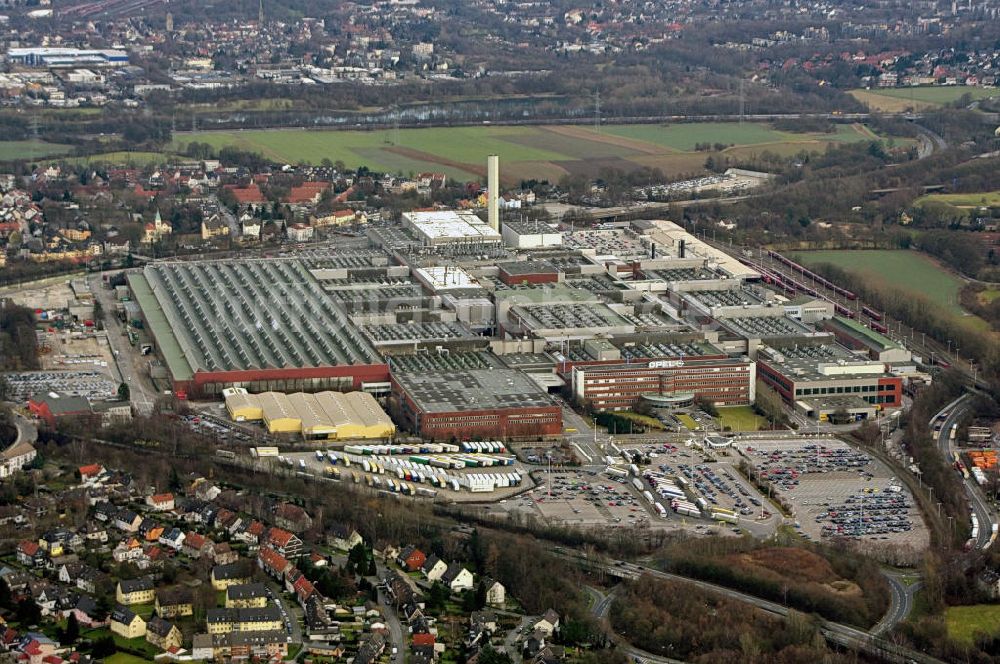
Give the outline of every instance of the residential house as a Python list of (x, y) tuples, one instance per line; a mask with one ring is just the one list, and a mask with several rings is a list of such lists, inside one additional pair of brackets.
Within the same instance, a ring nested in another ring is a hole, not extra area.
[(158, 616), (154, 616), (149, 621), (146, 628), (146, 640), (151, 644), (163, 650), (168, 650), (171, 648), (179, 648), (182, 643), (182, 635), (179, 629), (171, 623)]
[(182, 552), (192, 558), (199, 559), (202, 555), (213, 556), (215, 549), (215, 545), (211, 540), (196, 532), (192, 531), (188, 531), (185, 535), (182, 547)]
[(486, 591), (486, 605), (496, 607), (503, 607), (505, 603), (505, 587), (499, 582), (489, 577), (485, 577), (480, 581), (484, 584)]
[(214, 546), (213, 551), (213, 559), (216, 564), (221, 565), (230, 564), (236, 562), (239, 558), (238, 552), (233, 549), (230, 544), (225, 541)]
[(233, 537), (234, 541), (247, 544), (252, 550), (259, 546), (266, 531), (266, 528), (262, 522), (254, 520), (244, 530)]
[(208, 632), (212, 634), (224, 634), (232, 632), (252, 632), (282, 630), (284, 626), (280, 610), (276, 605), (270, 604), (262, 608), (217, 608), (208, 610), (206, 621)]
[(165, 618), (171, 618), (189, 616), (193, 614), (193, 594), (189, 588), (180, 585), (156, 591), (155, 609), (158, 616)]
[(206, 633), (194, 634), (192, 641), (191, 656), (193, 661), (209, 662), (215, 658), (215, 650), (213, 646), (213, 636)]
[(159, 537), (159, 543), (175, 551), (180, 551), (183, 545), (185, 534), (180, 528), (174, 527)]
[(56, 653), (61, 645), (40, 633), (29, 632), (10, 648), (18, 652), (17, 659), (25, 664), (51, 664), (56, 660), (61, 660)]
[(173, 493), (167, 493), (155, 494), (147, 497), (146, 502), (154, 511), (161, 512), (172, 511), (175, 507), (175, 499)]
[(302, 607), (305, 608), (308, 602), (317, 592), (311, 582), (304, 575), (300, 573), (292, 584), (291, 591), (295, 594), (297, 599)]
[(426, 559), (421, 569), (427, 581), (432, 583), (441, 579), (444, 574), (448, 569), (448, 565), (434, 554)]
[(225, 565), (216, 565), (211, 572), (211, 583), (213, 588), (217, 590), (225, 590), (234, 585), (240, 585), (249, 583), (251, 579), (251, 572), (248, 564), (242, 561)]
[(37, 453), (34, 447), (26, 441), (19, 441), (9, 446), (0, 452), (0, 479), (9, 477), (15, 473), (20, 471), (31, 463), (35, 458)]
[(337, 549), (345, 551), (349, 551), (355, 546), (359, 544), (363, 544), (363, 539), (359, 533), (352, 527), (339, 523), (333, 523), (330, 528), (327, 539), (331, 546)]
[(24, 540), (19, 543), (17, 547), (16, 555), (18, 562), (27, 567), (43, 566), (48, 558), (46, 553), (37, 542), (29, 540)]
[(275, 550), (268, 548), (262, 548), (258, 554), (258, 564), (262, 570), (269, 575), (279, 580), (283, 579), (285, 574), (293, 568), (292, 564)]
[(474, 577), (471, 572), (458, 563), (451, 563), (440, 580), (454, 592), (459, 592), (474, 588)]
[(534, 630), (543, 634), (550, 638), (554, 632), (559, 628), (560, 622), (560, 617), (558, 613), (549, 608), (534, 625)]
[(286, 232), (288, 239), (293, 242), (303, 242), (311, 240), (314, 234), (314, 227), (301, 223), (294, 223), (287, 227)]
[(203, 240), (208, 240), (219, 237), (227, 237), (230, 233), (230, 228), (226, 220), (220, 214), (216, 213), (203, 218), (201, 225), (201, 236)]
[(107, 614), (102, 615), (97, 603), (93, 598), (87, 595), (80, 595), (77, 600), (76, 604), (70, 613), (74, 615), (79, 625), (85, 628), (96, 628), (101, 627), (107, 624)]
[(266, 544), (286, 558), (291, 559), (299, 557), (302, 553), (302, 548), (303, 544), (300, 538), (288, 531), (281, 528), (273, 527), (269, 530), (266, 540)]
[(309, 529), (313, 523), (312, 519), (302, 507), (286, 502), (282, 502), (277, 505), (274, 510), (274, 522), (276, 526), (295, 533), (300, 533)]
[(135, 512), (129, 509), (122, 509), (117, 512), (115, 516), (115, 521), (114, 525), (120, 530), (127, 532), (136, 532), (142, 522), (142, 518)]
[(104, 544), (108, 542), (108, 536), (107, 529), (102, 525), (94, 521), (87, 521), (79, 531), (85, 541), (100, 544)]
[(359, 647), (357, 655), (354, 660), (354, 664), (373, 664), (378, 660), (385, 649), (385, 637), (381, 634), (375, 633), (368, 637)]
[(84, 486), (93, 486), (99, 483), (101, 478), (105, 473), (104, 468), (98, 464), (88, 464), (90, 465), (79, 466), (78, 471), (81, 481)]
[(146, 635), (146, 622), (139, 616), (126, 606), (118, 606), (111, 612), (110, 628), (112, 632), (128, 639), (140, 638)]
[(116, 600), (123, 605), (128, 606), (153, 602), (155, 598), (155, 591), (153, 582), (151, 577), (145, 576), (136, 579), (126, 580), (120, 580), (117, 585), (116, 590)]
[(279, 630), (234, 632), (206, 635), (212, 639), (214, 656), (217, 661), (282, 661), (288, 656), (288, 638), (283, 628)]
[(247, 213), (240, 217), (241, 235), (241, 240), (259, 240), (261, 235), (262, 227), (262, 221), (259, 219)]
[(94, 504), (93, 516), (96, 521), (113, 525), (116, 524), (119, 511), (118, 507), (106, 501), (102, 501)]
[(396, 558), (396, 563), (409, 572), (419, 571), (427, 558), (425, 554), (420, 550), (413, 546), (407, 546)]
[(270, 593), (264, 584), (260, 583), (248, 583), (250, 584), (235, 585), (229, 586), (226, 590), (225, 608), (262, 608), (267, 605), (270, 599)]
[(129, 562), (137, 562), (140, 558), (144, 557), (145, 553), (139, 540), (133, 537), (129, 537), (121, 541), (112, 552), (112, 558), (116, 563)]
[(474, 611), (470, 616), (470, 625), (472, 629), (478, 629), (492, 634), (497, 632), (499, 624), (497, 614), (493, 611)]

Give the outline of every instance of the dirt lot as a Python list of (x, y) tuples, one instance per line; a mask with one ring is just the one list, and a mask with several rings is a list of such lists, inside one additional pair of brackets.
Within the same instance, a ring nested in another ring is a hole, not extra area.
[(47, 335), (47, 340), (50, 350), (41, 356), (42, 370), (61, 371), (90, 369), (104, 373), (117, 379), (117, 372), (114, 367), (114, 357), (103, 332), (90, 334), (63, 332), (55, 332)]
[(0, 295), (11, 299), (17, 304), (34, 309), (64, 309), (70, 301), (74, 300), (74, 295), (71, 289), (68, 277), (65, 281), (57, 282), (46, 282), (44, 286), (34, 288), (28, 287), (22, 287), (0, 290)]

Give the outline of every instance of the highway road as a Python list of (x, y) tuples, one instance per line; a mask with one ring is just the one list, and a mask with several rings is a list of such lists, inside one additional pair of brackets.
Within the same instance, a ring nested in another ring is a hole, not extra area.
[[(940, 660), (923, 653), (891, 643), (873, 632), (882, 625), (886, 631), (896, 624), (893, 620), (883, 620), (870, 632), (821, 618), (821, 633), (830, 642), (877, 656), (883, 660), (900, 664), (942, 664)], [(767, 612), (783, 616), (788, 616), (789, 607), (722, 586), (665, 572), (634, 563), (615, 561), (610, 563), (582, 558), (569, 551), (555, 553), (584, 567), (623, 579), (635, 579), (644, 574), (659, 578), (693, 585), (703, 590), (716, 593), (735, 600), (751, 604)], [(904, 595), (910, 594), (911, 599), (908, 603), (905, 598), (897, 598), (897, 602), (891, 603), (890, 612), (904, 616), (903, 606), (912, 605), (912, 594), (904, 591)], [(894, 604), (900, 606), (898, 610), (893, 609)]]
[(883, 574), (889, 583), (891, 592), (889, 609), (883, 617), (869, 632), (874, 635), (880, 635), (888, 632), (908, 617), (913, 608), (915, 592), (923, 585), (919, 580), (911, 584), (907, 584), (903, 575), (895, 571), (883, 570)]
[[(993, 525), (1000, 523), (1000, 518), (990, 506), (972, 476), (963, 480), (963, 482), (972, 511), (977, 517), (979, 524), (979, 532), (972, 544), (973, 548), (982, 550), (990, 547), (993, 539)], [(950, 434), (952, 427), (960, 421), (969, 409), (968, 403), (971, 395), (966, 394), (947, 405), (938, 412), (929, 424), (932, 430), (943, 413), (948, 413), (937, 435), (939, 447), (946, 463), (951, 463), (956, 450), (955, 441), (951, 439)]]

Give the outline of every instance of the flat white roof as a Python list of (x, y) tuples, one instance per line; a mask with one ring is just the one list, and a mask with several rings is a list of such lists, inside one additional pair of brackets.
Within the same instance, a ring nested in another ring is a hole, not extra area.
[(432, 267), (420, 268), (416, 270), (418, 277), (436, 291), (440, 290), (474, 288), (479, 286), (478, 282), (462, 268), (450, 266), (434, 266)]
[(403, 219), (410, 225), (430, 239), (450, 239), (459, 240), (467, 238), (473, 239), (500, 240), (500, 234), (480, 219), (473, 213), (448, 210), (436, 211), (404, 212)]

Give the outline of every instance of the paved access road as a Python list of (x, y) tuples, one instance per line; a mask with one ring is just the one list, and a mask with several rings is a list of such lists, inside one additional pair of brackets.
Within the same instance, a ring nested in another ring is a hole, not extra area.
[[(979, 525), (979, 531), (972, 546), (977, 549), (985, 549), (990, 546), (993, 538), (992, 525), (1000, 523), (1000, 518), (987, 502), (975, 480), (971, 476), (963, 482), (972, 510), (976, 514)], [(938, 434), (938, 444), (946, 463), (951, 463), (956, 451), (955, 442), (950, 436), (951, 429), (963, 418), (969, 408), (968, 402), (971, 395), (966, 394), (946, 406), (934, 416), (930, 424), (932, 431), (935, 423), (943, 413), (950, 410)]]
[(921, 588), (923, 582), (917, 581), (911, 584), (907, 584), (904, 575), (894, 571), (884, 570), (883, 574), (889, 583), (891, 592), (889, 609), (883, 617), (869, 632), (874, 635), (880, 635), (890, 631), (897, 625), (906, 619), (913, 609), (915, 593)]
[(158, 394), (144, 368), (147, 358), (143, 357), (129, 343), (124, 333), (124, 324), (119, 321), (115, 315), (116, 304), (113, 291), (106, 288), (102, 279), (102, 273), (95, 273), (89, 277), (90, 288), (96, 300), (100, 302), (103, 312), (103, 320), (106, 336), (122, 381), (129, 386), (130, 400), (136, 412), (140, 415), (151, 415)]

